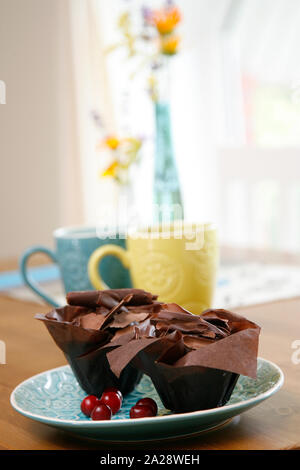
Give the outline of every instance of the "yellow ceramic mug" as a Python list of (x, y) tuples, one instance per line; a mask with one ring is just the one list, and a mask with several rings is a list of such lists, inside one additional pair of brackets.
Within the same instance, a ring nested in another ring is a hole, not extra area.
[(214, 292), (219, 255), (216, 227), (210, 224), (184, 225), (169, 227), (150, 228), (143, 230), (136, 231), (127, 237), (127, 250), (114, 245), (106, 245), (99, 248), (91, 255), (88, 266), (90, 281), (95, 288), (100, 290), (109, 288), (99, 276), (99, 264), (106, 255), (114, 255), (119, 258), (125, 267), (130, 269), (133, 286), (159, 295), (159, 300), (166, 302), (175, 302), (196, 314), (200, 314), (204, 310), (211, 307)]

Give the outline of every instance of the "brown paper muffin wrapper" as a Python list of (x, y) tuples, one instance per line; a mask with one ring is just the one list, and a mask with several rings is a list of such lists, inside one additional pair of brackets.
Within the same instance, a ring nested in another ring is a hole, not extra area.
[(133, 362), (137, 369), (142, 371), (150, 377), (164, 406), (168, 409), (178, 413), (190, 412), (194, 411), (214, 408), (222, 406), (226, 404), (230, 398), (239, 377), (238, 374), (211, 368), (198, 366), (176, 367), (159, 362), (149, 360), (149, 357), (145, 351), (142, 351)]
[(196, 316), (173, 304), (169, 304), (148, 322), (148, 328), (155, 328), (154, 333), (144, 327), (144, 333), (140, 335), (137, 327), (135, 338), (117, 349), (110, 351), (107, 356), (112, 370), (117, 377), (129, 363), (150, 377), (165, 407), (175, 412), (187, 412), (218, 407), (227, 404), (240, 374), (256, 378), (258, 343), (260, 330), (259, 326), (245, 318), (225, 310), (212, 310), (205, 312), (200, 316)]
[[(134, 331), (130, 324), (145, 320), (160, 305), (156, 300), (156, 296), (140, 290), (132, 289), (119, 289), (119, 290), (80, 292), (69, 293), (67, 299), (70, 305), (56, 309), (45, 315), (37, 314), (35, 318), (42, 321), (58, 347), (62, 350), (77, 380), (84, 391), (88, 394), (100, 396), (106, 387), (116, 387), (125, 395), (133, 391), (141, 378), (143, 372), (135, 368), (130, 364), (126, 365), (117, 378), (112, 371), (107, 359), (107, 353), (113, 350), (134, 337)], [(145, 306), (140, 304), (145, 301)]]
[(105, 388), (114, 387), (118, 388), (124, 396), (131, 392), (139, 382), (142, 376), (142, 372), (130, 365), (126, 366), (118, 378), (114, 375), (107, 360), (107, 352), (112, 351), (114, 347), (105, 347), (105, 345), (112, 337), (108, 334), (90, 330), (90, 331), (74, 326), (62, 323), (56, 323), (36, 315), (36, 318), (42, 320), (57, 345), (63, 352), (74, 374), (82, 389), (89, 395), (101, 396)]

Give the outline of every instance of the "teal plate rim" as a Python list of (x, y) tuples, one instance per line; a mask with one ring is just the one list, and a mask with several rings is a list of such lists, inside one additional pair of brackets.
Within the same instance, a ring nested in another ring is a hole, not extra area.
[(15, 410), (24, 416), (43, 423), (51, 425), (70, 425), (81, 428), (98, 428), (100, 423), (101, 428), (110, 428), (114, 426), (126, 426), (130, 423), (135, 423), (140, 425), (144, 423), (150, 424), (154, 422), (156, 423), (161, 420), (166, 421), (175, 421), (185, 420), (190, 417), (204, 417), (207, 415), (217, 415), (223, 411), (233, 411), (238, 410), (240, 415), (244, 408), (248, 408), (255, 404), (263, 401), (271, 396), (281, 388), (284, 382), (284, 374), (280, 367), (271, 361), (261, 358), (257, 359), (267, 363), (277, 371), (279, 377), (275, 384), (266, 391), (261, 393), (254, 397), (234, 403), (225, 405), (221, 407), (195, 411), (184, 413), (176, 413), (160, 416), (135, 419), (125, 418), (116, 420), (102, 421), (93, 421), (89, 419), (73, 420), (49, 417), (24, 410), (17, 403), (15, 399), (15, 395), (22, 386), (28, 382), (46, 373), (52, 372), (63, 369), (71, 369), (68, 365), (61, 366), (38, 373), (23, 381), (15, 387), (10, 396), (10, 403)]

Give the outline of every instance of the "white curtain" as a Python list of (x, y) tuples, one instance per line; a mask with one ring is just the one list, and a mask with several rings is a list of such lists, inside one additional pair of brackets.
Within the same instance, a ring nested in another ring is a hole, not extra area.
[[(242, 77), (244, 72), (260, 79), (290, 84), (300, 77), (300, 67), (296, 49), (299, 39), (300, 4), (298, 0), (178, 0), (177, 3), (184, 15), (180, 31), (182, 38), (181, 50), (173, 61), (170, 87), (173, 131), (177, 162), (185, 204), (185, 213), (188, 220), (198, 220), (217, 221), (222, 203), (219, 190), (220, 182), (218, 171), (218, 148), (226, 146), (240, 146), (246, 143), (245, 105), (243, 101)], [(72, 64), (74, 111), (76, 122), (73, 144), (74, 154), (80, 157), (74, 162), (71, 157), (67, 164), (80, 178), (82, 187), (83, 219), (86, 223), (101, 223), (101, 208), (109, 203), (114, 207), (119, 192), (113, 182), (98, 178), (99, 156), (95, 150), (98, 134), (90, 116), (93, 111), (99, 111), (108, 132), (138, 135), (146, 138), (142, 158), (142, 164), (136, 179), (135, 196), (146, 214), (150, 213), (153, 165), (153, 110), (145, 89), (143, 74), (135, 80), (130, 80), (129, 75), (130, 66), (121, 53), (117, 52), (108, 56), (104, 52), (105, 48), (118, 40), (117, 19), (121, 12), (127, 9), (137, 13), (145, 2), (140, 0), (69, 0)], [(161, 0), (153, 0), (148, 4), (152, 7), (162, 4)]]
[[(126, 1), (122, 0), (70, 0), (69, 5), (71, 15), (72, 53), (75, 82), (76, 113), (78, 134), (77, 139), (80, 156), (80, 172), (82, 176), (84, 220), (89, 223), (99, 223), (99, 208), (108, 201), (116, 200), (117, 190), (112, 182), (99, 180), (98, 173), (99, 156), (95, 152), (97, 133), (91, 118), (91, 111), (98, 110), (109, 132), (128, 132), (146, 137), (141, 167), (139, 171), (135, 192), (136, 197), (148, 211), (151, 204), (152, 172), (153, 168), (153, 116), (151, 102), (146, 93), (142, 76), (133, 81), (129, 77), (129, 66), (119, 52), (108, 56), (104, 54), (105, 47), (115, 42), (118, 38), (116, 25), (119, 14), (127, 8), (137, 11), (145, 3), (139, 0)], [(216, 145), (222, 124), (222, 113), (220, 113), (221, 88), (220, 83), (220, 45), (218, 41), (218, 32), (230, 0), (182, 0), (177, 2), (183, 13), (183, 20), (180, 33), (182, 37), (181, 51), (174, 59), (172, 67), (171, 96), (173, 133), (176, 152), (177, 163), (184, 196), (186, 215), (189, 220), (215, 220), (217, 204), (216, 179)], [(161, 1), (151, 2), (151, 6), (160, 5)]]

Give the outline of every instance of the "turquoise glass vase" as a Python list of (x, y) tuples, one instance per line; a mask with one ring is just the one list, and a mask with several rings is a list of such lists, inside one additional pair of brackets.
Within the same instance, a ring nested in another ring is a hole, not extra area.
[(157, 223), (170, 222), (184, 219), (184, 213), (178, 173), (176, 165), (172, 135), (170, 109), (170, 103), (167, 101), (157, 101), (155, 104), (155, 153), (154, 176), (154, 202), (155, 208), (154, 221)]

